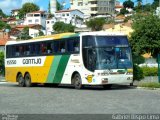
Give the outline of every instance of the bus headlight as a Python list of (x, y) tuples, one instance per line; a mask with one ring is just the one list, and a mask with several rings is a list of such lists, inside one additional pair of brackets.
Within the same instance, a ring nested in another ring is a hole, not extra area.
[(133, 75), (133, 72), (127, 72), (126, 75)]

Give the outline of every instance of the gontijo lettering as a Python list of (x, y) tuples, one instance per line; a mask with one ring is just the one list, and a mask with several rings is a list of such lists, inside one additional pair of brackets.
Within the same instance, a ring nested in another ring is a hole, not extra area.
[(41, 64), (41, 58), (36, 58), (38, 59), (23, 59), (22, 62), (24, 64)]

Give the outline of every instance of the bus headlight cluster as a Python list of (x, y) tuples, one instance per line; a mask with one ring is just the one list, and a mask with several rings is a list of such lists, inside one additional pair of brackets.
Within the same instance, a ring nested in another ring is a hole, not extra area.
[(127, 80), (133, 80), (133, 77), (128, 77)]
[(133, 72), (127, 72), (126, 75), (133, 75)]

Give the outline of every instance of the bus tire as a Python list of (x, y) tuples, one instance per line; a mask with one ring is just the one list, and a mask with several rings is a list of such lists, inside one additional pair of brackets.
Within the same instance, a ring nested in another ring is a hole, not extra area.
[(31, 81), (31, 77), (29, 73), (28, 72), (25, 76), (25, 86), (27, 87), (31, 87), (32, 85)]
[(106, 84), (108, 85), (103, 85), (103, 88), (106, 89), (111, 89), (112, 85), (113, 84)]
[(25, 87), (25, 82), (23, 77), (21, 73), (20, 72), (17, 76), (17, 81), (19, 86), (21, 87)]
[(78, 73), (76, 73), (73, 78), (74, 84), (75, 89), (79, 89), (83, 88), (81, 77)]

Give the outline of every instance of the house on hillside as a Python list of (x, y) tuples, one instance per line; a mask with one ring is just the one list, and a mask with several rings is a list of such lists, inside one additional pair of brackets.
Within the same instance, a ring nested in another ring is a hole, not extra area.
[(34, 11), (36, 12), (31, 12), (26, 14), (26, 19), (25, 17), (23, 25), (30, 25), (34, 24), (41, 25), (43, 28), (44, 30), (46, 26), (47, 13), (44, 11)]
[(57, 23), (59, 21), (69, 24), (71, 24), (77, 27), (81, 27), (83, 24), (84, 13), (79, 10), (75, 9), (76, 10), (63, 10), (57, 11), (55, 12), (55, 16)]
[(12, 16), (16, 17), (18, 14), (20, 10), (21, 9), (15, 9), (11, 10), (11, 16)]
[(56, 21), (56, 19), (54, 18), (50, 19), (47, 19), (46, 22), (46, 35), (50, 35), (54, 32), (53, 27), (53, 26)]
[(0, 52), (4, 52), (5, 50), (5, 44), (6, 44), (9, 39), (10, 41), (10, 37), (9, 33), (1, 30), (0, 33)]
[[(41, 25), (37, 24), (32, 24), (28, 25), (18, 25), (14, 28), (20, 31), (22, 31), (25, 27), (29, 27), (29, 36), (33, 37), (33, 38), (38, 36), (39, 35), (39, 31), (43, 31), (42, 30), (43, 27)], [(44, 30), (43, 32), (45, 32)]]

